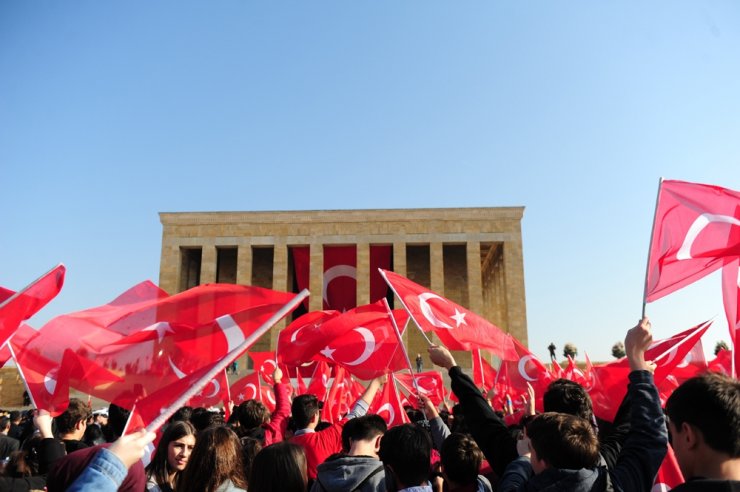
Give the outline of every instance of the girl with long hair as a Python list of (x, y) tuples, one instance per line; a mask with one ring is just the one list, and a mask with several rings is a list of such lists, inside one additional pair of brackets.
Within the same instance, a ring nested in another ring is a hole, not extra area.
[(206, 429), (198, 433), (196, 445), (190, 458), (190, 463), (183, 473), (177, 478), (177, 492), (244, 492), (247, 486), (245, 477), (241, 443), (234, 431), (224, 426), (214, 426)]
[(151, 462), (146, 468), (147, 480), (147, 492), (173, 492), (179, 475), (186, 469), (196, 442), (196, 431), (192, 424), (186, 421), (177, 421), (169, 424), (163, 434)]
[(254, 459), (249, 480), (249, 492), (305, 492), (307, 488), (307, 463), (304, 450), (301, 446), (287, 441), (283, 441), (263, 448)]

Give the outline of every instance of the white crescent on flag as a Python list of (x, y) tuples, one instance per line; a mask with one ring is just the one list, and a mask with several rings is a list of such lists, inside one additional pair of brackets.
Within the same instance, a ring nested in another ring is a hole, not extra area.
[(526, 371), (526, 365), (528, 361), (534, 359), (534, 355), (526, 355), (519, 360), (518, 366), (518, 370), (520, 374), (524, 379), (528, 381), (533, 382), (537, 380), (537, 378), (532, 378)]
[(711, 223), (715, 222), (726, 223), (733, 225), (740, 226), (740, 219), (731, 216), (725, 215), (705, 213), (696, 218), (696, 220), (691, 225), (679, 250), (676, 254), (676, 258), (679, 260), (685, 260), (692, 259), (691, 252), (691, 248), (701, 231)]
[(429, 292), (418, 295), (419, 305), (423, 315), (429, 323), (438, 328), (453, 329), (452, 326), (437, 318), (428, 303), (429, 300), (435, 298), (445, 302), (447, 301), (440, 296), (430, 292)]

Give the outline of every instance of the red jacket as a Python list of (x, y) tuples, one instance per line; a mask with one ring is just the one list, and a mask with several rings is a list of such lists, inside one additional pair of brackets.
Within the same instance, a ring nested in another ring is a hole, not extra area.
[(290, 404), (289, 397), (291, 389), (289, 383), (277, 383), (273, 385), (275, 397), (275, 410), (272, 412), (270, 421), (262, 425), (265, 431), (264, 440), (264, 447), (282, 441), (288, 418), (290, 414)]

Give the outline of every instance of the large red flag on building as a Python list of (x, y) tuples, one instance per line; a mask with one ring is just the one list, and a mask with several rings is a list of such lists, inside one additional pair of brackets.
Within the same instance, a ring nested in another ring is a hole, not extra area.
[(669, 180), (661, 181), (656, 210), (648, 262), (645, 291), (645, 302), (652, 302), (693, 282), (720, 268), (725, 259), (740, 256), (740, 235), (736, 231), (740, 225), (740, 193), (716, 186)]
[(732, 376), (737, 378), (740, 365), (740, 262), (740, 258), (736, 258), (724, 264), (722, 272), (722, 286), (724, 307), (730, 333), (732, 344), (733, 359), (732, 366)]
[(28, 319), (40, 310), (60, 292), (63, 285), (66, 271), (64, 265), (60, 264), (49, 271), (18, 292), (3, 288), (0, 294), (0, 345), (4, 344), (15, 332), (23, 321)]
[(357, 251), (356, 246), (324, 246), (323, 299), (323, 309), (344, 312), (357, 306)]
[(483, 318), (461, 306), (393, 272), (380, 271), (414, 321), (424, 331), (433, 331), (448, 349), (469, 351), (475, 348), (485, 348), (503, 359), (514, 360), (518, 359), (518, 355), (510, 337), (496, 326)]
[(388, 427), (392, 427), (411, 422), (402, 406), (400, 397), (395, 384), (395, 379), (393, 375), (389, 375), (388, 380), (381, 391), (377, 394), (370, 407), (367, 413), (376, 414), (382, 417), (386, 422)]

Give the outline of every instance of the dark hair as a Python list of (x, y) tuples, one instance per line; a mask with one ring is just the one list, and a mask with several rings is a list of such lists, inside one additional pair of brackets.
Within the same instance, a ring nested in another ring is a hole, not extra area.
[(448, 476), (451, 481), (461, 485), (468, 485), (477, 483), (478, 474), (483, 458), (483, 453), (472, 438), (468, 435), (457, 433), (452, 433), (444, 441), (440, 449), (441, 461), (444, 468), (444, 473)]
[(244, 464), (245, 474), (246, 478), (251, 476), (251, 471), (255, 456), (262, 450), (262, 441), (252, 437), (242, 437), (240, 440), (242, 447), (242, 453)]
[(61, 436), (73, 432), (77, 424), (82, 421), (86, 423), (88, 419), (92, 417), (92, 412), (85, 402), (77, 398), (71, 398), (69, 401), (69, 406), (63, 413), (55, 418), (58, 434)]
[(108, 416), (109, 416), (107, 428), (107, 433), (106, 437), (109, 442), (113, 442), (121, 436), (130, 415), (130, 411), (112, 403), (109, 405)]
[(593, 468), (599, 463), (599, 446), (597, 436), (591, 423), (580, 417), (563, 413), (547, 412), (536, 416), (528, 423), (526, 430), (532, 446), (539, 459), (558, 469), (570, 469)]
[(202, 407), (198, 407), (193, 410), (190, 421), (198, 432), (199, 433), (208, 428), (218, 426), (222, 426), (224, 422), (223, 416), (219, 413), (210, 411)]
[(146, 474), (148, 479), (153, 478), (162, 492), (168, 492), (171, 488), (169, 481), (169, 475), (171, 471), (168, 460), (168, 449), (171, 442), (186, 436), (196, 436), (195, 428), (188, 421), (177, 421), (167, 425), (159, 442), (151, 461), (145, 468)]
[(464, 414), (462, 406), (458, 403), (453, 406), (452, 411), (452, 424), (451, 431), (455, 433), (470, 433)]
[(300, 446), (286, 440), (263, 448), (254, 458), (249, 479), (249, 490), (257, 492), (305, 492), (307, 485), (307, 464), (304, 449)]
[(89, 446), (95, 446), (106, 442), (104, 436), (102, 429), (98, 424), (92, 424), (88, 425), (83, 436), (82, 441)]
[(180, 421), (190, 421), (191, 416), (193, 411), (193, 408), (189, 406), (183, 406), (178, 409), (168, 420), (169, 423)]
[(39, 475), (40, 471), (39, 455), (38, 450), (43, 438), (38, 434), (34, 434), (23, 442), (21, 449), (10, 453), (10, 459), (4, 471), (4, 475), (18, 478)]
[(351, 419), (346, 422), (342, 430), (342, 442), (344, 451), (348, 452), (351, 446), (351, 441), (366, 441), (382, 435), (387, 431), (387, 425), (384, 419), (378, 415), (371, 414)]
[(11, 419), (8, 417), (0, 417), (0, 432), (4, 431), (9, 429), (11, 424)]
[[(426, 431), (413, 424), (404, 424), (389, 429), (384, 435), (380, 444), (379, 457), (386, 467), (390, 467), (398, 482), (406, 487), (419, 485), (427, 481), (430, 475), (430, 460), (432, 445), (430, 437)], [(386, 472), (386, 482), (391, 478)]]
[(700, 430), (704, 440), (709, 447), (719, 452), (728, 454), (732, 459), (740, 458), (740, 382), (736, 379), (717, 373), (710, 373), (687, 380), (676, 389), (667, 400), (665, 410), (670, 420), (677, 429), (685, 422), (694, 426)]
[(270, 415), (264, 404), (257, 400), (251, 399), (241, 403), (238, 407), (238, 421), (240, 426), (246, 431), (260, 426), (269, 420)]
[(590, 422), (593, 422), (593, 407), (591, 399), (583, 386), (571, 380), (561, 378), (551, 382), (543, 396), (543, 406), (545, 412), (556, 412), (563, 413), (580, 417)]
[(9, 418), (12, 423), (20, 422), (21, 418), (21, 412), (16, 410), (9, 412)]
[(291, 411), (295, 424), (297, 430), (306, 428), (314, 417), (319, 411), (319, 403), (317, 398), (315, 395), (307, 394), (296, 396), (291, 405)]
[(215, 426), (198, 433), (196, 443), (185, 471), (178, 476), (176, 491), (181, 492), (213, 492), (228, 479), (237, 487), (246, 488), (246, 482), (240, 441), (232, 430), (224, 426)]

